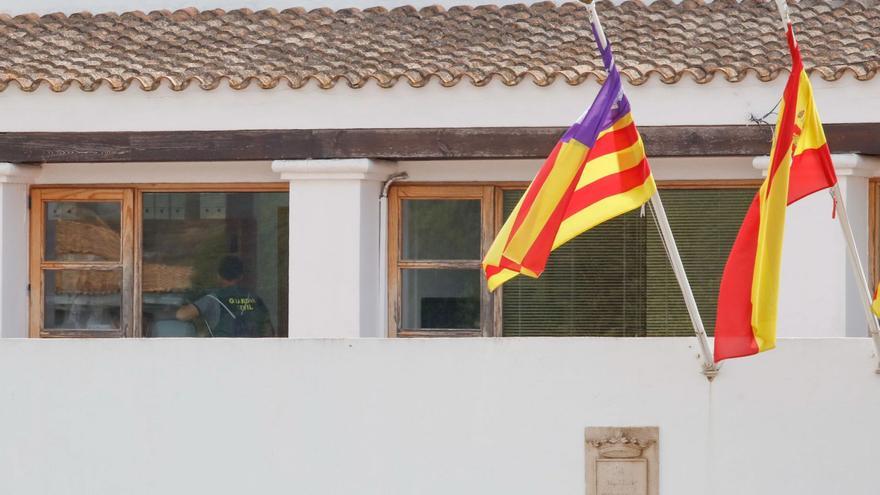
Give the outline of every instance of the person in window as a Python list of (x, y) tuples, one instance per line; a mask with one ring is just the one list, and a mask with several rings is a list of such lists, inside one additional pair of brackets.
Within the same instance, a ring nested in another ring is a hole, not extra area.
[(183, 305), (176, 311), (176, 319), (183, 321), (190, 321), (200, 318), (206, 323), (210, 337), (266, 337), (273, 336), (274, 332), (267, 308), (259, 296), (240, 286), (244, 273), (244, 264), (238, 256), (228, 255), (221, 259), (218, 268), (220, 287), (211, 291), (193, 303)]

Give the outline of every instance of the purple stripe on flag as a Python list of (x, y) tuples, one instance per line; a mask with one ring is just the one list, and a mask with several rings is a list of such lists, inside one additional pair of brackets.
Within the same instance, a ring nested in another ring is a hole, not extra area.
[(564, 143), (573, 139), (588, 147), (593, 146), (599, 133), (611, 126), (618, 120), (630, 112), (630, 105), (622, 90), (621, 78), (613, 59), (610, 43), (604, 48), (598, 42), (598, 36), (594, 26), (593, 30), (608, 76), (590, 108), (582, 118), (571, 126), (561, 139)]

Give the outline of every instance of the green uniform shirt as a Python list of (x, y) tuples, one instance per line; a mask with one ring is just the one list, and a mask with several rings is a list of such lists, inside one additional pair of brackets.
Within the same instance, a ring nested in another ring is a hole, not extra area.
[(208, 326), (212, 337), (260, 337), (272, 335), (272, 327), (267, 308), (259, 297), (238, 286), (232, 286), (214, 290), (193, 303)]

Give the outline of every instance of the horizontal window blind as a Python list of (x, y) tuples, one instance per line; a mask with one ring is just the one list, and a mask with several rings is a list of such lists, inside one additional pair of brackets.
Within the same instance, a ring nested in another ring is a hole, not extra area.
[[(538, 280), (520, 276), (504, 284), (502, 300), (502, 328), (504, 336), (635, 336), (645, 333), (645, 259), (646, 221), (635, 211), (603, 224), (572, 240), (553, 252), (546, 270)], [(519, 190), (505, 190), (503, 197), (503, 207), (505, 219), (510, 214), (523, 192)]]
[[(545, 272), (538, 280), (519, 276), (502, 286), (502, 331), (505, 336), (659, 336), (692, 335), (692, 327), (679, 289), (659, 236), (652, 211), (648, 206), (644, 216), (637, 210), (611, 220), (579, 236), (552, 253)], [(718, 286), (726, 259), (756, 188), (701, 189), (664, 189), (661, 193), (671, 226), (707, 330), (713, 330)], [(521, 190), (506, 190), (503, 196), (503, 215), (507, 218), (522, 194)]]
[[(716, 316), (718, 290), (725, 263), (746, 212), (758, 188), (727, 188), (723, 189), (665, 189), (661, 191), (661, 196), (673, 234), (707, 333), (713, 335)], [(647, 334), (654, 336), (693, 336), (693, 328), (679, 287), (661, 241), (660, 235), (654, 224), (653, 211), (649, 209), (649, 220), (652, 224), (648, 230), (646, 247), (647, 281)]]

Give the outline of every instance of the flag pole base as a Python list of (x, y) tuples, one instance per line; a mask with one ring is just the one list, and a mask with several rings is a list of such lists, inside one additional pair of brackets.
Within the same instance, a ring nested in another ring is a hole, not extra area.
[[(706, 377), (709, 382), (712, 382), (719, 372), (721, 368), (717, 364), (710, 366), (707, 365), (703, 367), (702, 374)], [(880, 368), (876, 371), (880, 374)]]

